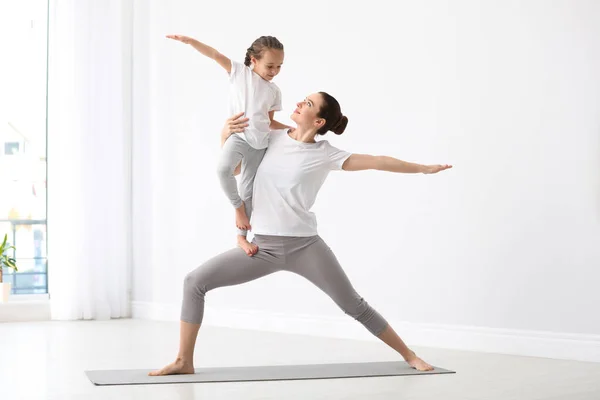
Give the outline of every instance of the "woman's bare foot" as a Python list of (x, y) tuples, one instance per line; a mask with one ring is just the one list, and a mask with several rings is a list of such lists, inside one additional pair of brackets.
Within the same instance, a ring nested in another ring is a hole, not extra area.
[(245, 206), (243, 203), (241, 206), (235, 209), (235, 214), (236, 226), (237, 228), (242, 230), (246, 230), (246, 231), (251, 229), (250, 223), (245, 210)]
[(195, 370), (193, 364), (194, 363), (189, 363), (184, 361), (178, 358), (176, 361), (159, 370), (153, 371), (148, 373), (149, 376), (162, 376), (167, 375), (188, 374), (194, 374)]
[(252, 243), (248, 242), (246, 237), (238, 234), (237, 239), (238, 246), (244, 250), (248, 256), (252, 256), (256, 254), (258, 251), (258, 246)]
[(406, 360), (407, 363), (413, 368), (419, 371), (430, 371), (435, 369), (429, 364), (422, 360), (421, 358), (417, 357), (415, 353), (411, 351), (412, 355), (408, 358)]

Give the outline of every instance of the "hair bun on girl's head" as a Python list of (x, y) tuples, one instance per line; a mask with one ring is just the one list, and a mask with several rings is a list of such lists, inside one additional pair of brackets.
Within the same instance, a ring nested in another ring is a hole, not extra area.
[(333, 127), (332, 127), (331, 131), (338, 135), (340, 135), (344, 132), (346, 128), (348, 123), (348, 119), (346, 116), (342, 116), (338, 123)]

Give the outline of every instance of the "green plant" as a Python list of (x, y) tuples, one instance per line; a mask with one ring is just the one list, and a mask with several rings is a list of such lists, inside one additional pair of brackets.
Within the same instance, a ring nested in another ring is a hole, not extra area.
[(16, 260), (5, 253), (16, 248), (13, 246), (7, 246), (7, 235), (6, 233), (4, 239), (0, 247), (0, 283), (2, 283), (3, 272), (3, 268), (12, 268), (15, 272), (19, 271), (16, 265)]

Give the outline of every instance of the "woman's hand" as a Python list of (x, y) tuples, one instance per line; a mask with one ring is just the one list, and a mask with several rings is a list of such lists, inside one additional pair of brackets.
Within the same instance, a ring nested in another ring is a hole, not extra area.
[(241, 118), (244, 114), (243, 112), (235, 115), (227, 119), (225, 124), (221, 132), (221, 147), (230, 136), (235, 133), (240, 133), (244, 132), (244, 130), (248, 125), (247, 121), (250, 119), (246, 118)]
[(234, 133), (240, 133), (244, 132), (244, 130), (248, 125), (249, 118), (240, 118), (245, 114), (242, 112), (237, 114), (236, 114), (226, 120), (226, 122), (222, 130), (222, 136), (228, 137)]
[(453, 167), (450, 165), (444, 164), (446, 165), (425, 165), (424, 164), (422, 173), (425, 174), (434, 174)]

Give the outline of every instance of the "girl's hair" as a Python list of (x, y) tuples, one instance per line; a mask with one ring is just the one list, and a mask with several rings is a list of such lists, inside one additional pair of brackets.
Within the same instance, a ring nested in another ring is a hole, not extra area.
[(333, 97), (327, 93), (323, 92), (319, 92), (323, 99), (323, 103), (317, 114), (318, 117), (325, 119), (325, 123), (317, 132), (317, 134), (323, 135), (330, 131), (334, 132), (335, 134), (340, 135), (344, 132), (348, 123), (348, 118), (342, 114), (339, 102)]
[(261, 59), (263, 51), (270, 49), (280, 50), (283, 51), (284, 47), (282, 43), (275, 37), (271, 36), (261, 36), (253, 42), (251, 46), (247, 50), (244, 63), (248, 68), (251, 64), (251, 56), (253, 56), (257, 59)]

